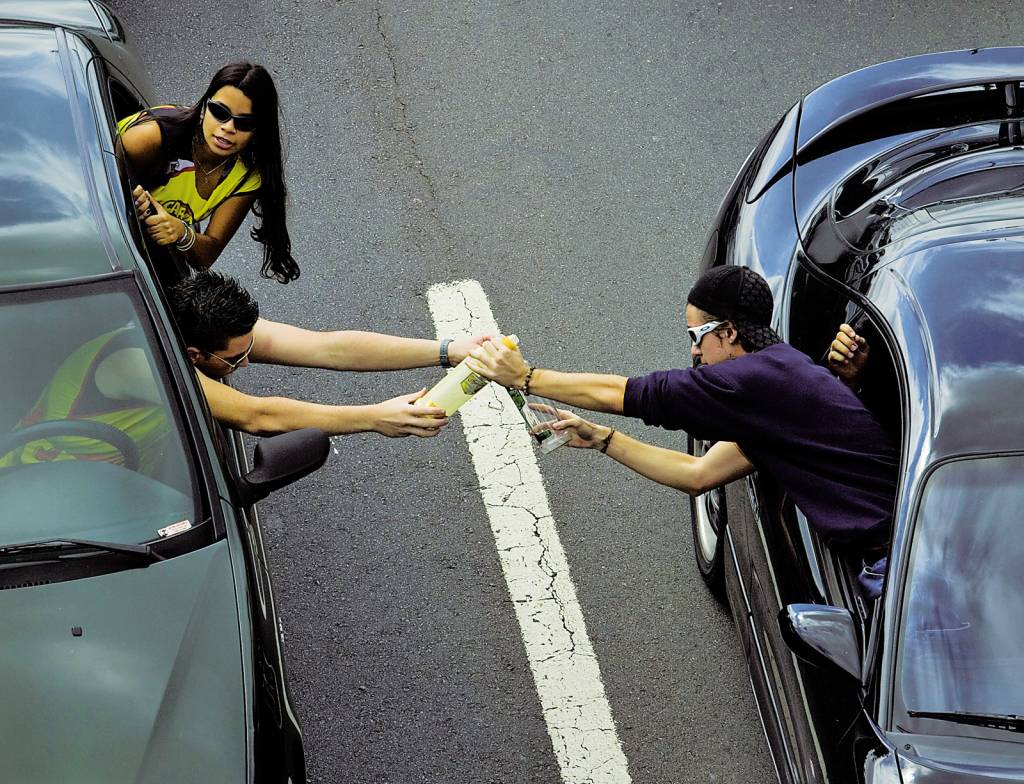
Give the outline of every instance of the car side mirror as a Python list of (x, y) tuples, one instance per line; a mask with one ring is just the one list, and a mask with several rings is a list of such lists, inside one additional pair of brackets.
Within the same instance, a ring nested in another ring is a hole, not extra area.
[(306, 428), (263, 439), (255, 447), (253, 469), (235, 481), (240, 503), (249, 505), (265, 498), (271, 493), (290, 484), (320, 468), (325, 462), (330, 450), (330, 440), (324, 431), (313, 428)]
[(840, 669), (859, 681), (861, 680), (861, 655), (853, 617), (848, 610), (831, 606), (814, 604), (792, 604), (783, 608), (778, 615), (782, 636), (791, 650), (798, 656), (814, 665)]

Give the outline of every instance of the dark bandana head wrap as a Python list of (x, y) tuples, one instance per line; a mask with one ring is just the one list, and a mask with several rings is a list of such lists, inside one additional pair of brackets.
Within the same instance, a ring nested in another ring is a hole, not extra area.
[(727, 265), (711, 269), (699, 279), (688, 294), (687, 302), (710, 315), (731, 321), (742, 338), (753, 347), (755, 351), (783, 341), (770, 326), (773, 312), (773, 300), (770, 288), (762, 276), (746, 267)]

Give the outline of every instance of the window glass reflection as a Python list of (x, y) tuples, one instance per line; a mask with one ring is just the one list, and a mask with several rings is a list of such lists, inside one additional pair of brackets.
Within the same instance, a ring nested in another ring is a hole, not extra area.
[[(933, 474), (926, 487), (916, 529), (901, 633), (899, 683), (902, 705), (909, 711), (1024, 714), (1024, 614), (1024, 593), (1021, 589), (1021, 566), (1024, 562), (1024, 458), (1018, 456), (967, 460), (945, 465)], [(978, 734), (973, 727), (962, 726), (963, 734)]]
[(157, 539), (160, 529), (185, 520), (197, 522), (188, 457), (150, 345), (131, 298), (106, 286), (89, 295), (86, 286), (10, 295), (0, 302), (0, 328), (8, 338), (0, 348), (0, 359), (6, 372), (0, 376), (0, 544), (64, 537), (135, 543)]

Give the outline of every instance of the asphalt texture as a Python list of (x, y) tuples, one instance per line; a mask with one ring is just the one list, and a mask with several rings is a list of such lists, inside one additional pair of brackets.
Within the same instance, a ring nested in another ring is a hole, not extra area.
[[(720, 199), (749, 150), (786, 109), (821, 82), (872, 63), (928, 51), (1019, 43), (1023, 27), (1010, 2), (487, 2), (358, 2), (298, 0), (222, 3), (112, 1), (147, 66), (160, 102), (193, 103), (222, 63), (248, 57), (270, 67), (281, 92), (288, 144), (289, 227), (302, 278), (286, 287), (258, 278), (259, 249), (242, 228), (217, 265), (255, 292), (266, 317), (320, 329), (359, 328), (412, 336), (434, 336), (424, 292), (434, 283), (469, 278), (480, 280), (500, 326), (521, 336), (527, 356), (548, 367), (632, 374), (689, 363), (681, 309)], [(560, 778), (460, 425), (431, 440), (341, 437), (324, 469), (261, 504), (283, 623), (292, 694), (305, 736), (311, 782), (556, 782)], [(562, 449), (543, 459), (542, 470), (634, 783), (769, 782), (774, 776), (730, 616), (707, 594), (694, 567), (686, 497), (641, 479), (599, 454)], [(374, 402), (433, 383), (438, 369), (367, 375), (253, 366), (234, 376), (243, 391), (341, 403)], [(684, 437), (620, 419), (614, 425), (663, 445), (685, 448)]]

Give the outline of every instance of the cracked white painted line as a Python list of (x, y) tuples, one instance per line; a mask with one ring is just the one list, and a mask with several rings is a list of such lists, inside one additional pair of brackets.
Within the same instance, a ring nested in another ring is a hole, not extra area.
[[(514, 605), (547, 727), (565, 784), (628, 784), (630, 777), (596, 659), (544, 489), (536, 455), (519, 414), (505, 390), (489, 384), (459, 411), (510, 595)], [(500, 332), (480, 283), (468, 280), (432, 286), (428, 291), (428, 302), (439, 337)]]

